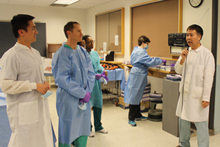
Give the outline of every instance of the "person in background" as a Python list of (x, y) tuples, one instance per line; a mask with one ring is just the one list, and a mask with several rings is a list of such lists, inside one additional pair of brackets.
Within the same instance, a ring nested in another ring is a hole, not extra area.
[(200, 42), (202, 38), (203, 34), (203, 29), (195, 24), (188, 27), (187, 30), (186, 40), (189, 46), (189, 50), (185, 49), (182, 52), (175, 66), (176, 73), (182, 74), (182, 78), (179, 89), (180, 94), (177, 106), (176, 114), (179, 118), (179, 122), (180, 130), (179, 138), (180, 146), (185, 147), (191, 147), (189, 142), (191, 133), (190, 132), (190, 122), (194, 122), (197, 129), (198, 147), (209, 147), (209, 134), (208, 125), (209, 107), (210, 97), (213, 80), (215, 68), (215, 63), (214, 58), (210, 50), (204, 47)]
[(95, 75), (92, 64), (91, 60), (86, 50), (76, 43), (82, 41), (82, 32), (81, 27), (79, 23), (70, 21), (64, 27), (64, 32), (67, 39), (67, 42), (62, 45), (56, 52), (52, 60), (52, 70), (56, 85), (58, 86), (56, 94), (57, 94), (57, 102), (56, 100), (57, 111), (59, 118), (59, 147), (70, 147), (72, 143), (76, 147), (86, 147), (88, 137), (90, 134), (90, 127), (91, 113), (90, 106), (89, 102), (95, 81)]
[(131, 55), (131, 63), (133, 67), (132, 68), (130, 72), (128, 80), (125, 88), (124, 95), (124, 102), (131, 105), (129, 107), (129, 112), (128, 119), (129, 119), (128, 123), (132, 126), (136, 126), (136, 122), (135, 121), (141, 120), (145, 120), (148, 118), (141, 115), (140, 110), (140, 102), (142, 98), (144, 90), (147, 84), (148, 67), (154, 66), (158, 65), (162, 63), (162, 60), (159, 58), (150, 58), (146, 51), (148, 48), (150, 41), (146, 36), (140, 36), (138, 39), (138, 46), (134, 47), (134, 49)]
[[(100, 65), (100, 61), (98, 53), (96, 51), (92, 50), (94, 41), (92, 39), (89, 35), (86, 35), (82, 37), (86, 44), (86, 49), (91, 59), (92, 63), (96, 76), (94, 88), (91, 94), (91, 96), (90, 103), (93, 110), (94, 122), (95, 131), (98, 132), (106, 134), (109, 132), (102, 127), (101, 118), (103, 101), (102, 96), (101, 84), (99, 79), (102, 77), (107, 77), (108, 72), (103, 70), (105, 69)], [(92, 125), (91, 123), (91, 128), (90, 137), (94, 137), (95, 135), (92, 131)]]
[(16, 44), (11, 48), (5, 52), (1, 60), (1, 66), (0, 77), (1, 87), (2, 91), (6, 94), (7, 108), (7, 112), (9, 120), (10, 125), (12, 132), (8, 147), (53, 147), (56, 139), (52, 140), (55, 138), (50, 118), (49, 108), (48, 103), (48, 99), (42, 97), (50, 88), (49, 84), (45, 80), (44, 76), (43, 65), (40, 54), (37, 50), (31, 47), (31, 43), (36, 42), (36, 37), (38, 33), (35, 23), (33, 21), (34, 17), (29, 15), (23, 14), (15, 15), (11, 21), (12, 31), (17, 40)]

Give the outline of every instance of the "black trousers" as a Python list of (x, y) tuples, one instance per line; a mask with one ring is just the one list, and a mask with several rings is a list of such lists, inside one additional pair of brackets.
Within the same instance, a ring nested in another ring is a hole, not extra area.
[(140, 104), (138, 105), (134, 105), (130, 104), (129, 109), (129, 117), (128, 115), (129, 120), (130, 120), (134, 121), (136, 117), (137, 118), (138, 118), (142, 116), (142, 114), (140, 112)]

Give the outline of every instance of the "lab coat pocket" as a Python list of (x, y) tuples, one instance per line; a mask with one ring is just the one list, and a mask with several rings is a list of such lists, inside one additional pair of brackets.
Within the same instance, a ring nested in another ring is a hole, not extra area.
[(28, 125), (34, 123), (38, 121), (38, 101), (33, 101), (29, 102), (21, 103), (19, 105), (19, 125)]
[(200, 65), (199, 64), (196, 68), (195, 76), (196, 80), (195, 83), (196, 81), (196, 86), (203, 86), (204, 72), (204, 66)]
[(202, 99), (203, 92), (203, 88), (201, 87), (194, 87), (192, 90), (192, 98), (201, 99)]

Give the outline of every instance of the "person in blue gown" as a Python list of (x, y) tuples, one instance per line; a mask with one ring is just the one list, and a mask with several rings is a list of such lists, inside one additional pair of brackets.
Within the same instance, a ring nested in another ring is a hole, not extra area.
[(95, 81), (95, 75), (92, 64), (91, 60), (86, 50), (76, 43), (82, 41), (82, 33), (80, 25), (78, 22), (71, 22), (73, 21), (67, 23), (64, 27), (64, 31), (67, 38), (67, 42), (62, 45), (56, 52), (53, 57), (52, 62), (52, 70), (56, 85), (58, 86), (56, 94), (57, 98), (56, 105), (59, 118), (59, 147), (70, 147), (72, 143), (76, 147), (86, 147), (88, 137), (90, 134), (90, 125), (91, 115), (90, 104), (89, 102)]
[[(106, 75), (107, 77), (107, 71), (104, 71), (104, 68), (100, 65), (100, 61), (98, 53), (96, 51), (92, 50), (94, 41), (93, 40), (89, 35), (86, 35), (82, 37), (85, 42), (85, 47), (91, 59), (96, 76), (95, 83), (93, 90), (91, 94), (90, 104), (93, 110), (94, 122), (94, 127), (96, 132), (98, 132), (106, 134), (109, 132), (103, 128), (101, 121), (102, 107), (103, 103), (101, 85), (100, 80), (100, 76), (102, 73)], [(91, 127), (90, 137), (94, 137), (95, 135), (93, 131), (92, 133), (92, 124)]]
[(159, 58), (150, 58), (146, 51), (148, 48), (150, 41), (146, 36), (140, 36), (138, 40), (138, 46), (134, 47), (133, 51), (131, 55), (131, 63), (133, 67), (132, 68), (130, 72), (128, 80), (125, 88), (124, 95), (124, 102), (128, 104), (130, 104), (129, 109), (129, 114), (128, 119), (129, 117), (129, 122), (127, 122), (133, 126), (137, 126), (135, 120), (145, 120), (148, 118), (141, 115), (140, 110), (140, 102), (142, 98), (144, 90), (147, 84), (148, 67), (154, 66), (158, 65), (162, 63), (162, 60)]

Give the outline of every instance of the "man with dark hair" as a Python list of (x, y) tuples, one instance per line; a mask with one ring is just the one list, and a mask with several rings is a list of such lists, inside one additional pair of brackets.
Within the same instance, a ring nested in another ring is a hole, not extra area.
[(95, 80), (95, 75), (92, 64), (91, 60), (86, 50), (76, 43), (82, 41), (82, 32), (80, 24), (72, 21), (67, 23), (64, 27), (64, 32), (67, 37), (67, 42), (61, 46), (55, 54), (52, 60), (52, 70), (56, 85), (58, 86), (57, 91), (57, 100), (56, 104), (57, 108), (57, 112), (59, 117), (59, 147), (70, 147), (72, 143), (76, 147), (86, 147), (88, 137), (90, 134), (90, 124), (91, 116), (90, 103), (88, 103), (90, 99), (94, 84)]
[(143, 43), (147, 43), (148, 44), (152, 41), (148, 40), (150, 39), (145, 36), (140, 36), (138, 39), (138, 45), (141, 46), (142, 44)]
[[(98, 53), (96, 51), (92, 50), (94, 41), (93, 40), (90, 35), (86, 35), (82, 37), (84, 38), (83, 39), (86, 43), (86, 49), (90, 57), (96, 76), (95, 82), (93, 90), (91, 94), (90, 104), (93, 109), (94, 123), (95, 131), (98, 132), (106, 134), (109, 132), (103, 128), (101, 121), (102, 108), (103, 102), (102, 95), (101, 84), (99, 79), (102, 77), (107, 77), (108, 72), (103, 70), (105, 69), (100, 65), (100, 61)], [(91, 128), (90, 137), (94, 137), (95, 135), (92, 131), (92, 125), (91, 123)]]
[(162, 60), (159, 58), (150, 58), (146, 51), (150, 42), (149, 38), (145, 36), (140, 36), (138, 40), (138, 46), (135, 47), (131, 55), (131, 63), (133, 66), (130, 72), (128, 80), (125, 88), (124, 95), (124, 102), (128, 104), (130, 104), (129, 107), (129, 115), (128, 117), (129, 121), (128, 123), (132, 126), (136, 126), (136, 124), (135, 120), (145, 120), (148, 118), (141, 115), (140, 110), (140, 102), (142, 98), (143, 94), (144, 91), (147, 84), (148, 67), (154, 66), (158, 65), (162, 63)]
[(14, 16), (11, 22), (12, 28), (14, 35), (17, 39), (17, 43), (4, 54), (1, 61), (1, 70), (0, 74), (1, 86), (2, 91), (6, 94), (7, 108), (7, 112), (12, 132), (10, 141), (8, 147), (53, 147), (53, 130), (51, 126), (50, 116), (48, 103), (48, 99), (42, 97), (50, 88), (49, 84), (44, 80), (43, 64), (40, 55), (38, 51), (31, 47), (31, 43), (36, 42), (36, 35), (38, 34), (35, 23), (33, 21), (34, 17), (29, 15), (19, 14)]
[(201, 27), (197, 25), (192, 25), (187, 28), (187, 33), (186, 40), (189, 46), (189, 50), (185, 49), (182, 52), (175, 66), (175, 71), (180, 74), (182, 74), (182, 78), (179, 89), (180, 93), (179, 100), (177, 106), (176, 114), (179, 118), (180, 131), (179, 138), (180, 146), (185, 147), (190, 147), (190, 142), (189, 144), (190, 136), (190, 122), (194, 122), (197, 129), (198, 147), (208, 147), (209, 145), (208, 117), (209, 113), (209, 104), (212, 85), (215, 68), (215, 63), (214, 58), (210, 50), (206, 48), (200, 43), (203, 33), (203, 31)]

